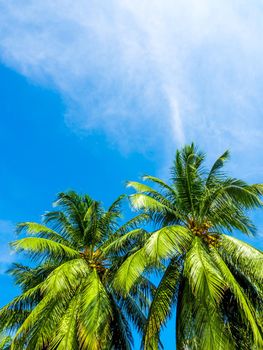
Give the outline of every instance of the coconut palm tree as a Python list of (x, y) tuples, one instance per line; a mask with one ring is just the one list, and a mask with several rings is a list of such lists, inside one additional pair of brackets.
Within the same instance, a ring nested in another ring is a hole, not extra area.
[[(145, 314), (155, 287), (143, 276), (125, 298), (115, 291), (111, 282), (117, 269), (127, 256), (133, 252), (132, 244), (139, 245), (144, 231), (135, 227), (145, 220), (145, 215), (140, 215), (123, 225), (119, 225), (121, 196), (110, 207), (107, 211), (103, 209), (100, 203), (93, 200), (87, 195), (81, 196), (73, 192), (59, 194), (58, 199), (55, 203), (57, 210), (46, 213), (43, 217), (43, 224), (28, 222), (18, 224), (18, 232), (24, 231), (30, 236), (16, 240), (10, 245), (18, 252), (25, 252), (30, 259), (35, 262), (34, 267), (15, 264), (10, 271), (15, 278), (23, 292), (0, 311), (0, 328), (15, 332), (11, 349), (30, 349), (38, 350), (49, 349), (86, 350), (131, 349), (133, 341), (131, 329), (131, 321), (136, 326), (138, 331), (142, 332), (145, 322)], [(131, 238), (124, 244), (115, 244), (115, 239), (125, 235)]]
[(137, 191), (129, 197), (132, 207), (150, 216), (156, 227), (151, 234), (144, 238), (145, 242), (143, 246), (127, 258), (115, 276), (114, 284), (116, 288), (129, 292), (136, 281), (149, 269), (161, 263), (165, 264), (166, 268), (151, 305), (144, 335), (144, 349), (158, 349), (158, 340), (161, 329), (171, 314), (174, 306), (176, 307), (176, 349), (222, 350), (227, 349), (263, 349), (262, 333), (263, 271), (263, 253), (231, 235), (237, 231), (247, 235), (254, 235), (255, 227), (248, 216), (248, 210), (263, 206), (260, 197), (263, 192), (263, 186), (258, 184), (250, 185), (241, 180), (227, 176), (222, 169), (225, 162), (229, 157), (228, 151), (218, 158), (209, 172), (204, 167), (205, 156), (191, 144), (177, 151), (169, 184), (154, 176), (144, 176), (144, 180), (151, 182), (153, 186), (130, 181), (128, 185)]

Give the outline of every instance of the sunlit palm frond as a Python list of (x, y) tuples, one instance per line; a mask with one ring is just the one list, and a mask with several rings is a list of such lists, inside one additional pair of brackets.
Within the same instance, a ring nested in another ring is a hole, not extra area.
[(74, 350), (79, 348), (78, 333), (78, 314), (80, 311), (80, 295), (76, 294), (71, 300), (65, 313), (59, 323), (56, 333), (53, 338), (49, 347), (50, 349), (63, 350), (65, 349), (70, 350)]
[(240, 240), (236, 238), (226, 235), (222, 235), (220, 239), (220, 243), (219, 250), (224, 260), (233, 263), (235, 267), (260, 284), (262, 284), (263, 280), (263, 268), (262, 270), (263, 262), (263, 252)]
[(46, 226), (38, 223), (32, 222), (25, 222), (17, 225), (17, 233), (22, 233), (20, 232), (24, 231), (29, 235), (35, 235), (41, 238), (49, 239), (50, 240), (63, 244), (67, 246), (71, 246), (70, 242), (60, 235), (60, 234)]
[(213, 261), (210, 255), (208, 250), (199, 238), (195, 238), (191, 248), (187, 254), (185, 259), (184, 270), (184, 275), (188, 278), (190, 286), (194, 295), (201, 300), (205, 299), (205, 295), (210, 295), (209, 296), (214, 303), (219, 303), (226, 287), (227, 286), (222, 274)]
[(145, 248), (141, 248), (126, 259), (117, 272), (115, 276), (113, 285), (116, 289), (125, 294), (127, 294), (138, 279), (148, 266), (151, 266), (151, 262), (146, 252)]
[(70, 259), (79, 257), (79, 252), (74, 249), (67, 246), (63, 244), (47, 239), (43, 238), (28, 237), (12, 242), (11, 246), (14, 250), (18, 252), (22, 251), (27, 253), (33, 259), (37, 259), (41, 258), (43, 259), (47, 258), (52, 259), (52, 257), (59, 259), (60, 258), (66, 258)]
[(190, 231), (186, 228), (182, 226), (167, 226), (155, 232), (149, 237), (145, 243), (145, 249), (148, 256), (154, 261), (159, 262), (163, 259), (180, 255), (187, 251), (193, 239), (193, 236)]
[[(94, 270), (89, 276), (82, 291), (80, 311), (80, 316), (81, 322), (85, 329), (85, 334), (81, 338), (81, 342), (82, 346), (91, 349), (96, 349), (96, 341), (94, 345), (93, 344), (94, 339), (99, 339), (101, 332), (105, 329), (110, 330), (110, 324), (112, 317), (111, 305), (111, 301), (106, 289), (103, 285), (96, 270)], [(106, 334), (107, 339), (110, 339), (110, 334)]]

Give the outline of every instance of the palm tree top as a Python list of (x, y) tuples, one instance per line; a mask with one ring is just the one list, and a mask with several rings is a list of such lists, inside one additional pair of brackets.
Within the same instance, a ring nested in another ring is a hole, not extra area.
[(207, 171), (205, 165), (205, 155), (192, 144), (177, 151), (168, 183), (156, 177), (147, 175), (142, 178), (150, 184), (129, 181), (128, 186), (135, 189), (135, 193), (129, 196), (132, 207), (139, 211), (148, 215), (156, 225), (156, 229), (148, 235), (143, 246), (126, 259), (116, 274), (114, 282), (116, 288), (125, 289), (126, 294), (141, 275), (157, 267), (165, 261), (166, 268), (155, 294), (150, 308), (144, 336), (144, 349), (158, 349), (158, 340), (161, 329), (171, 314), (172, 309), (176, 305), (176, 335), (177, 349), (215, 349), (219, 350), (244, 348), (251, 349), (259, 349), (263, 348), (262, 329), (262, 268), (263, 256), (262, 252), (239, 240), (228, 235), (238, 230), (247, 235), (255, 235), (255, 227), (248, 215), (250, 209), (262, 207), (263, 184), (249, 184), (244, 181), (227, 175), (224, 171), (225, 162), (229, 159), (229, 151), (224, 152)]
[(128, 181), (128, 186), (134, 188), (137, 192), (129, 197), (133, 207), (137, 209), (147, 211), (152, 217), (155, 222), (160, 225), (176, 224), (183, 224), (187, 227), (196, 235), (206, 237), (208, 232), (219, 233), (231, 233), (236, 229), (248, 235), (254, 235), (256, 228), (247, 215), (248, 210), (254, 208), (262, 206), (261, 196), (263, 192), (263, 184), (257, 184), (250, 185), (244, 181), (227, 175), (224, 171), (224, 166), (230, 155), (229, 151), (225, 151), (214, 163), (210, 169), (205, 169), (205, 154), (199, 151), (197, 147), (192, 143), (177, 151), (171, 171), (170, 183), (166, 183), (160, 179), (152, 176), (146, 175), (142, 178), (153, 184), (153, 187), (136, 182)]
[[(125, 300), (112, 286), (112, 280), (119, 266), (132, 251), (132, 245), (143, 231), (136, 226), (146, 220), (144, 215), (140, 215), (122, 224), (121, 220), (121, 203), (124, 196), (119, 196), (107, 210), (103, 208), (101, 203), (92, 199), (86, 195), (79, 195), (71, 190), (70, 192), (60, 193), (54, 205), (56, 210), (44, 214), (42, 223), (26, 222), (18, 224), (18, 233), (24, 230), (28, 237), (21, 238), (10, 244), (15, 250), (24, 252), (36, 262), (36, 267), (30, 267), (15, 263), (10, 272), (15, 278), (16, 282), (22, 289), (22, 294), (14, 299), (0, 311), (0, 329), (16, 331), (12, 343), (13, 348), (44, 349), (50, 348), (63, 349), (85, 349), (98, 350), (105, 349), (109, 346), (115, 349), (131, 348), (132, 340), (130, 321), (134, 324), (141, 333), (145, 319), (144, 311), (139, 309), (139, 305), (143, 306), (145, 311), (148, 307), (149, 299), (148, 294), (152, 295), (153, 287), (152, 283), (145, 278), (141, 278), (142, 286), (137, 285)], [(54, 337), (54, 329), (58, 331)]]
[(80, 195), (73, 191), (64, 193), (59, 193), (57, 199), (53, 204), (56, 210), (48, 212), (43, 215), (42, 223), (28, 222), (24, 222), (17, 225), (17, 233), (24, 231), (31, 237), (18, 240), (12, 243), (12, 246), (18, 250), (26, 250), (26, 246), (27, 242), (31, 244), (34, 242), (43, 245), (42, 255), (39, 255), (39, 249), (36, 257), (32, 251), (33, 258), (46, 258), (48, 253), (48, 244), (52, 244), (52, 242), (56, 242), (61, 249), (56, 251), (56, 258), (64, 258), (65, 254), (69, 254), (73, 257), (83, 257), (92, 268), (96, 268), (101, 271), (105, 270), (110, 262), (103, 256), (103, 248), (113, 233), (117, 235), (130, 229), (136, 222), (136, 220), (132, 220), (124, 225), (119, 224), (122, 217), (121, 210), (121, 202), (125, 196), (121, 195), (113, 202), (106, 211), (100, 202), (94, 200), (88, 195)]

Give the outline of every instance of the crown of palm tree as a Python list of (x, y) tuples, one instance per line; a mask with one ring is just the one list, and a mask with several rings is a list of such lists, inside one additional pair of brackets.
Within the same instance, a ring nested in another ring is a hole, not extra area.
[[(80, 196), (74, 192), (60, 193), (55, 204), (59, 210), (46, 213), (42, 224), (27, 222), (18, 225), (18, 231), (25, 231), (30, 237), (22, 238), (10, 244), (15, 250), (25, 252), (32, 260), (37, 262), (36, 268), (17, 264), (9, 271), (15, 278), (17, 283), (22, 289), (22, 294), (0, 310), (0, 327), (15, 332), (12, 343), (11, 349), (55, 349), (59, 350), (94, 349), (131, 349), (133, 339), (129, 321), (134, 323), (140, 333), (143, 329), (145, 322), (145, 315), (155, 287), (147, 279), (142, 277), (139, 282), (124, 299), (112, 286), (112, 280), (117, 269), (127, 256), (132, 253), (132, 245), (138, 246), (144, 231), (135, 227), (145, 220), (145, 215), (140, 215), (121, 226), (118, 223), (121, 215), (120, 208), (120, 203), (123, 197), (118, 198), (106, 212), (99, 202), (92, 200), (88, 195)], [(115, 243), (115, 239), (128, 235), (129, 241)]]
[(157, 226), (157, 230), (144, 237), (144, 245), (126, 259), (115, 276), (114, 284), (120, 291), (124, 289), (128, 293), (134, 284), (143, 273), (165, 261), (166, 269), (155, 294), (149, 313), (144, 338), (144, 349), (157, 349), (160, 330), (170, 315), (174, 304), (176, 308), (176, 335), (177, 349), (223, 350), (228, 349), (262, 349), (262, 304), (263, 288), (262, 284), (263, 274), (262, 270), (263, 256), (262, 252), (228, 234), (238, 231), (251, 236), (255, 233), (255, 227), (247, 215), (249, 209), (262, 206), (261, 196), (263, 192), (263, 186), (259, 184), (249, 185), (243, 181), (228, 176), (221, 170), (229, 155), (228, 151), (218, 158), (209, 172), (204, 167), (205, 156), (192, 144), (177, 152), (172, 169), (171, 180), (169, 184), (154, 176), (144, 176), (143, 179), (153, 183), (153, 187), (137, 182), (129, 182), (128, 186), (133, 188), (137, 191), (129, 197), (132, 207), (148, 215)]

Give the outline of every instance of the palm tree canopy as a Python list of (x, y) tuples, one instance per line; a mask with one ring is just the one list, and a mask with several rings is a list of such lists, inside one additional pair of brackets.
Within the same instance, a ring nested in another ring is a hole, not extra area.
[(126, 259), (115, 276), (114, 285), (120, 290), (124, 287), (127, 294), (144, 272), (164, 262), (167, 267), (156, 292), (149, 312), (144, 339), (144, 349), (158, 349), (158, 341), (160, 330), (170, 315), (174, 304), (176, 308), (176, 333), (177, 349), (198, 349), (207, 350), (239, 349), (242, 343), (242, 349), (263, 349), (262, 330), (263, 256), (262, 252), (230, 235), (236, 231), (249, 235), (255, 235), (255, 227), (248, 215), (249, 210), (262, 207), (261, 196), (263, 192), (263, 184), (248, 185), (245, 181), (227, 176), (223, 170), (224, 165), (230, 156), (228, 151), (218, 158), (208, 172), (204, 166), (205, 155), (192, 144), (177, 151), (172, 169), (170, 182), (166, 183), (160, 179), (152, 176), (146, 176), (142, 178), (152, 185), (130, 181), (127, 185), (137, 191), (129, 197), (132, 207), (149, 216), (158, 229), (146, 237), (144, 245)]
[[(22, 288), (22, 294), (13, 300), (0, 311), (0, 328), (15, 332), (11, 349), (65, 349), (69, 350), (84, 349), (94, 350), (101, 349), (131, 349), (133, 342), (130, 321), (136, 326), (138, 331), (142, 332), (146, 320), (145, 315), (155, 287), (145, 278), (141, 277), (130, 291), (125, 299), (112, 288), (112, 280), (117, 269), (127, 256), (132, 253), (132, 245), (138, 246), (144, 233), (136, 226), (145, 220), (146, 215), (142, 214), (122, 225), (119, 224), (121, 215), (120, 207), (123, 196), (119, 197), (106, 212), (99, 202), (93, 200), (87, 195), (81, 196), (73, 192), (59, 194), (55, 204), (56, 210), (45, 214), (42, 223), (25, 222), (18, 225), (18, 232), (25, 231), (28, 237), (19, 239), (11, 244), (14, 249), (19, 252), (24, 252), (37, 264), (33, 267), (15, 264), (10, 272), (15, 278), (17, 284)], [(119, 238), (118, 244), (113, 243)]]

